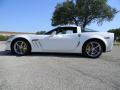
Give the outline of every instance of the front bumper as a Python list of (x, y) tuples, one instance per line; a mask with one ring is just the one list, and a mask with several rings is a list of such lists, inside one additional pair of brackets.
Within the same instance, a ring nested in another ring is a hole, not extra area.
[(11, 41), (6, 41), (5, 46), (6, 44), (5, 48), (5, 51), (11, 51)]

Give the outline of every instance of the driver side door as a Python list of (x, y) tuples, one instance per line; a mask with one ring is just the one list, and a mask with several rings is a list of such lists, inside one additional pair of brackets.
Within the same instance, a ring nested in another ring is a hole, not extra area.
[(64, 28), (62, 27), (60, 28), (58, 29), (60, 30), (57, 30), (55, 35), (49, 35), (45, 38), (44, 39), (43, 41), (42, 39), (43, 50), (48, 51), (70, 51), (75, 49), (75, 47), (76, 49), (79, 42), (80, 38), (79, 40), (79, 36), (77, 32), (77, 28), (73, 27), (69, 28), (71, 27), (66, 28), (68, 27)]

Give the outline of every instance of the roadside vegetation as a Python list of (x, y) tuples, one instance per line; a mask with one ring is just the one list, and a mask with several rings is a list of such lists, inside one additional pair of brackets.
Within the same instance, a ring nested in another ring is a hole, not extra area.
[(120, 42), (120, 28), (116, 28), (118, 29), (112, 29), (107, 32), (109, 32), (114, 33), (115, 37), (115, 40)]
[(114, 33), (115, 37), (114, 35), (115, 39), (115, 45), (120, 45), (120, 28), (116, 28), (118, 29), (112, 29), (107, 32), (109, 32)]
[(6, 41), (8, 38), (8, 36), (6, 36), (0, 35), (0, 41)]
[(120, 41), (118, 41), (113, 44), (115, 45), (119, 45), (120, 47)]
[(114, 45), (119, 45), (120, 47), (120, 28), (116, 28), (118, 29), (112, 29), (107, 32), (109, 32), (114, 33), (115, 37), (115, 41)]
[(39, 31), (35, 33), (38, 35), (42, 35), (46, 33), (46, 31)]

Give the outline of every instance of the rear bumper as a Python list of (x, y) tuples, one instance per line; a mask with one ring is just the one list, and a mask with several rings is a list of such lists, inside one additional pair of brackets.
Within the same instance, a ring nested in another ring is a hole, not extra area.
[(113, 47), (113, 46), (109, 47), (106, 47), (106, 52), (111, 52)]
[(112, 40), (111, 43), (110, 41), (106, 47), (106, 52), (111, 52), (113, 48), (114, 44), (114, 42)]

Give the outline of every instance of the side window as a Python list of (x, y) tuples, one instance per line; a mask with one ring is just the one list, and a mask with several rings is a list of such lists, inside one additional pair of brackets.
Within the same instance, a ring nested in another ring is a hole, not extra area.
[(60, 31), (56, 33), (59, 34), (72, 34), (77, 33), (77, 28), (75, 27), (62, 27)]
[(73, 34), (74, 33), (73, 30), (66, 30), (66, 34)]

